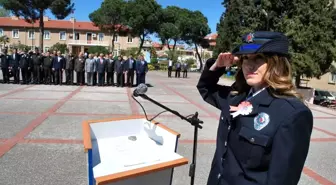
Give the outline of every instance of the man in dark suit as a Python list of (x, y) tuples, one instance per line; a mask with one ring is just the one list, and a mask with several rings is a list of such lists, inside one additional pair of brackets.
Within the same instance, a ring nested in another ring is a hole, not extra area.
[(30, 63), (30, 57), (24, 50), (21, 54), (20, 60), (19, 62), (19, 66), (21, 70), (22, 82), (22, 84), (28, 84), (29, 80), (29, 76), (27, 75), (29, 75)]
[(14, 77), (14, 84), (19, 84), (20, 80), (20, 75), (19, 71), (20, 73), (19, 64), (20, 58), (21, 56), (17, 53), (17, 49), (15, 48), (13, 49), (13, 53), (14, 54), (10, 55), (10, 60), (9, 64)]
[(46, 55), (43, 60), (43, 68), (44, 74), (45, 84), (51, 84), (52, 80), (51, 81), (52, 77), (51, 71), (53, 67), (53, 59), (54, 61), (53, 57), (50, 56), (50, 52), (48, 51), (46, 54)]
[(137, 78), (139, 78), (138, 84), (136, 85), (142, 84), (140, 83), (144, 83), (145, 85), (146, 74), (148, 71), (148, 66), (147, 61), (144, 60), (144, 56), (140, 56), (140, 60), (138, 61), (136, 69), (137, 71)]
[(111, 54), (110, 53), (109, 58), (107, 61), (107, 65), (106, 69), (107, 75), (107, 85), (110, 86), (110, 85), (114, 86), (114, 72), (115, 68), (114, 67), (115, 62), (113, 58), (113, 55)]
[(73, 85), (73, 79), (74, 67), (74, 63), (75, 59), (74, 55), (70, 52), (66, 57), (65, 59), (66, 63), (65, 65), (66, 79), (66, 84), (69, 85)]
[(127, 81), (126, 82), (129, 87), (132, 87), (134, 82), (134, 74), (136, 67), (136, 61), (134, 59), (132, 55), (131, 54), (125, 64), (125, 68), (127, 77)]
[(0, 53), (0, 61), (1, 61), (0, 63), (3, 76), (3, 83), (9, 83), (9, 62), (10, 60), (8, 55), (7, 54), (7, 50), (6, 48), (2, 50), (2, 53)]
[(125, 63), (120, 55), (117, 60), (115, 62), (115, 71), (117, 75), (117, 87), (121, 87), (119, 86), (123, 87), (124, 85), (124, 63)]
[(181, 63), (178, 61), (176, 64), (175, 74), (175, 78), (178, 78), (176, 77), (180, 78), (181, 67)]
[(61, 54), (61, 53), (59, 50), (57, 53), (57, 56), (54, 57), (53, 62), (53, 70), (55, 73), (55, 85), (62, 85), (62, 79), (63, 73), (65, 66), (65, 60)]
[(97, 65), (98, 81), (98, 86), (103, 86), (104, 84), (105, 78), (106, 62), (105, 57), (104, 59), (104, 54), (101, 53), (98, 59), (97, 60)]

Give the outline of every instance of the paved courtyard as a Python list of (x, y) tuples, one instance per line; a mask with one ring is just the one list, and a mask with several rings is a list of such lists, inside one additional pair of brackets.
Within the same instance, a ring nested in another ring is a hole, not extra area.
[[(0, 84), (0, 185), (58, 185), (62, 184), (81, 185), (87, 184), (87, 176), (86, 155), (83, 150), (82, 137), (82, 120), (118, 117), (143, 114), (141, 108), (131, 97), (133, 90), (128, 88), (106, 87), (27, 85)], [(148, 95), (171, 108), (180, 111), (183, 115), (188, 115), (198, 111), (201, 118), (204, 122), (203, 129), (199, 131), (199, 138), (196, 177), (196, 185), (205, 185), (215, 147), (215, 142), (219, 111), (203, 102), (195, 87), (198, 80), (199, 74), (195, 73), (190, 74), (188, 79), (167, 78), (166, 73), (158, 72), (150, 72), (146, 81), (152, 86), (148, 90)], [(300, 185), (336, 185), (336, 112), (321, 107), (311, 106), (314, 116), (314, 128), (309, 155), (301, 178)], [(180, 119), (175, 117), (168, 113), (164, 114), (156, 119), (177, 132), (181, 133), (178, 149), (178, 153), (192, 161), (192, 150), (193, 127)], [(184, 185), (189, 184), (188, 168), (189, 164), (175, 169), (173, 185)], [(143, 105), (147, 113), (151, 117), (162, 110), (149, 102), (139, 99)], [(224, 80), (220, 83), (232, 83)]]

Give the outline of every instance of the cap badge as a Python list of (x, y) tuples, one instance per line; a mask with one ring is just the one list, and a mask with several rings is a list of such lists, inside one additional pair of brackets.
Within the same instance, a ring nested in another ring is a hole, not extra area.
[(247, 35), (246, 40), (247, 43), (252, 43), (254, 39), (254, 35), (255, 34), (251, 33)]

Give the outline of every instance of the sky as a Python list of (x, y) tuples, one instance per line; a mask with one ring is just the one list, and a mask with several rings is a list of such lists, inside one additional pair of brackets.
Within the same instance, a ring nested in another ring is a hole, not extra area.
[[(186, 8), (194, 11), (197, 10), (201, 11), (208, 19), (208, 24), (211, 29), (211, 33), (216, 33), (216, 27), (221, 15), (224, 11), (224, 7), (220, 4), (224, 1), (222, 0), (157, 0), (158, 3), (164, 7), (173, 5), (178, 6), (182, 8)], [(75, 4), (75, 10), (74, 15), (77, 21), (90, 21), (89, 14), (99, 8), (103, 0), (72, 0)], [(55, 19), (54, 15), (47, 13), (50, 18)], [(71, 16), (71, 15), (66, 18), (67, 21)], [(152, 39), (157, 40), (153, 36)]]

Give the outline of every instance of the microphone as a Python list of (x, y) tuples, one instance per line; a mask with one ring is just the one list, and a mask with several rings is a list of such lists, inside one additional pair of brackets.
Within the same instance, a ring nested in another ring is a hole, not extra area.
[(142, 84), (139, 84), (133, 92), (133, 96), (136, 97), (143, 95), (147, 92), (148, 88), (147, 85), (143, 84), (145, 83), (140, 83)]
[[(193, 147), (192, 162), (190, 165), (189, 171), (189, 175), (191, 178), (190, 185), (194, 185), (196, 166), (197, 146), (198, 132), (198, 128), (202, 129), (202, 126), (199, 124), (203, 124), (203, 121), (199, 120), (198, 117), (198, 112), (195, 113), (185, 117), (180, 114), (176, 111), (171, 109), (156, 101), (152, 99), (145, 94), (146, 93), (148, 88), (147, 85), (143, 84), (139, 84), (134, 91), (132, 96), (135, 101), (140, 105), (144, 112), (147, 120), (151, 121), (161, 114), (161, 113), (169, 111), (183, 120), (187, 121), (188, 122), (192, 125), (194, 126), (194, 134)], [(150, 120), (148, 119), (144, 108), (143, 107), (134, 97), (135, 97), (139, 96), (144, 99), (149, 101), (158, 106), (166, 110), (158, 114), (151, 119)]]

